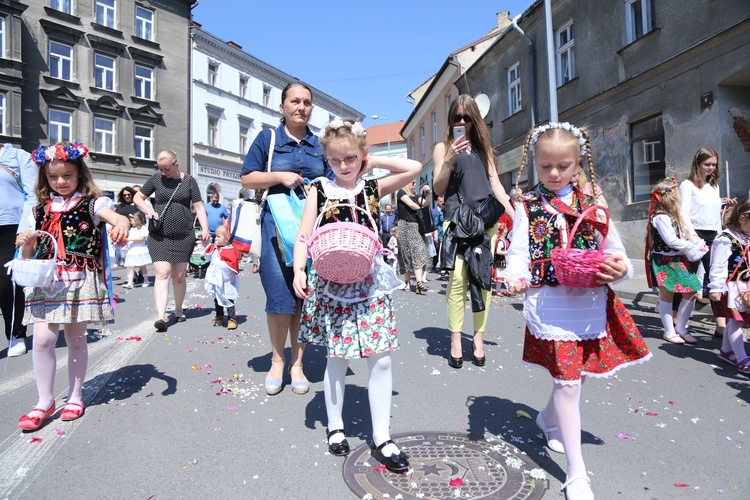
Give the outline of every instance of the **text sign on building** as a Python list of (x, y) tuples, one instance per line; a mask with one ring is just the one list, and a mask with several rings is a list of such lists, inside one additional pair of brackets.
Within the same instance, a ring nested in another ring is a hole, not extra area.
[(202, 175), (224, 179), (240, 180), (240, 175), (238, 172), (234, 172), (219, 168), (202, 165), (199, 165), (199, 173)]
[(523, 153), (523, 146), (520, 146), (498, 156), (497, 160), (498, 162), (498, 174), (501, 175), (519, 169), (521, 164)]

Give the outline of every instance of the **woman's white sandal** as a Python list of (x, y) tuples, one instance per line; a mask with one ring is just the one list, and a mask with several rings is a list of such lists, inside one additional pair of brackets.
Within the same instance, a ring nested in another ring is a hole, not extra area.
[(678, 344), (684, 344), (685, 340), (677, 334), (676, 333), (672, 335), (670, 335), (664, 334), (663, 339), (671, 343)]
[[(594, 500), (594, 495), (590, 487), (591, 481), (586, 475), (574, 475), (574, 476), (566, 479), (565, 483), (562, 484), (561, 489), (564, 493), (566, 500)], [(586, 489), (577, 493), (572, 493), (568, 491), (568, 487), (571, 483), (582, 480), (586, 482)]]
[(551, 450), (558, 453), (565, 453), (564, 447), (561, 441), (554, 439), (550, 439), (550, 432), (556, 432), (560, 429), (556, 426), (546, 427), (543, 416), (543, 412), (540, 410), (536, 418), (536, 423), (539, 428), (543, 432), (546, 442), (547, 447)]

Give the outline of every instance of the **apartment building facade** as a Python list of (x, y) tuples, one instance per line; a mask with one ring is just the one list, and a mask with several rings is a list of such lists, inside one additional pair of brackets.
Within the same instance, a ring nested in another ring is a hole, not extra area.
[[(191, 29), (192, 65), (191, 113), (193, 126), (192, 153), (192, 166), (194, 174), (205, 199), (216, 191), (224, 204), (239, 197), (246, 198), (252, 194), (242, 189), (240, 174), (245, 155), (258, 134), (264, 129), (278, 127), (282, 116), (280, 109), (282, 89), (289, 83), (298, 79), (243, 51), (241, 46), (231, 41), (225, 41), (205, 31), (200, 24), (194, 23)], [(346, 118), (361, 121), (365, 115), (353, 108), (309, 85), (313, 94), (313, 110), (309, 126), (315, 134), (333, 118)]]
[(155, 171), (155, 154), (162, 148), (174, 150), (180, 159), (188, 159), (188, 77), (190, 9), (195, 0), (30, 0), (24, 2), (1, 0), (0, 5), (0, 37), (2, 41), (0, 64), (0, 109), (2, 113), (2, 139), (30, 151), (40, 145), (65, 140), (81, 141), (90, 148), (90, 165), (96, 183), (111, 197), (126, 185), (141, 184)]
[[(719, 2), (711, 0), (603, 0), (596, 2), (552, 1), (554, 75), (548, 72), (544, 4), (537, 0), (518, 19), (519, 30), (507, 29), (455, 83), (461, 89), (488, 94), (491, 104), (486, 120), (490, 128), (503, 184), (507, 187), (514, 183), (521, 161), (523, 143), (530, 128), (550, 120), (551, 110), (548, 78), (553, 78), (559, 118), (584, 127), (590, 132), (598, 183), (602, 188), (630, 256), (642, 255), (651, 187), (664, 176), (674, 176), (680, 181), (688, 177), (693, 154), (701, 147), (710, 146), (718, 151), (722, 178), (720, 185), (722, 196), (747, 196), (750, 183), (750, 2)], [(520, 182), (523, 188), (533, 184), (525, 172)]]

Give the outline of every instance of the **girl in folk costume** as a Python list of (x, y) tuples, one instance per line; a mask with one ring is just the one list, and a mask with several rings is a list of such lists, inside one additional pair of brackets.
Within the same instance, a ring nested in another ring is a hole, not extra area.
[[(385, 465), (392, 472), (405, 472), (410, 465), (391, 438), (389, 427), (392, 391), (391, 352), (399, 347), (392, 304), (391, 291), (404, 286), (391, 267), (385, 264), (381, 256), (376, 257), (367, 276), (356, 283), (340, 284), (324, 279), (313, 269), (307, 270), (308, 243), (318, 217), (322, 213), (321, 224), (350, 221), (361, 224), (374, 232), (372, 236), (376, 239), (379, 199), (402, 188), (417, 176), (421, 168), (420, 162), (396, 157), (367, 156), (366, 133), (360, 123), (335, 120), (322, 129), (321, 140), (327, 160), (336, 175), (333, 181), (320, 177), (312, 183), (304, 210), (299, 233), (300, 239), (294, 248), (294, 291), (303, 300), (299, 341), (326, 346), (329, 352), (324, 380), (324, 390), (328, 424), (328, 447), (331, 454), (340, 456), (348, 454), (350, 449), (345, 437), (342, 415), (346, 372), (350, 359), (366, 359), (369, 371), (368, 394), (373, 427), (372, 447), (382, 458)], [(389, 170), (391, 174), (376, 180), (362, 178), (367, 172), (377, 168)], [(365, 211), (337, 205), (341, 203), (353, 204)], [(370, 216), (376, 221), (375, 228), (371, 225)]]
[(205, 254), (211, 261), (206, 272), (204, 285), (206, 290), (214, 299), (216, 314), (213, 322), (214, 326), (223, 326), (225, 308), (228, 316), (227, 325), (227, 330), (235, 330), (237, 326), (235, 303), (238, 297), (239, 281), (239, 263), (241, 256), (228, 241), (229, 230), (227, 229), (228, 221), (215, 229), (215, 243), (208, 245), (205, 250)]
[(740, 373), (750, 375), (750, 360), (745, 349), (742, 331), (743, 323), (750, 323), (750, 290), (748, 283), (750, 264), (750, 199), (746, 199), (733, 207), (727, 226), (714, 241), (712, 248), (709, 289), (715, 316), (727, 318), (727, 325), (722, 340), (722, 346), (719, 353), (719, 358), (731, 364), (736, 365)]
[[(109, 236), (116, 243), (128, 236), (129, 224), (127, 217), (115, 213), (113, 202), (94, 185), (90, 171), (84, 162), (88, 149), (83, 144), (63, 142), (49, 147), (41, 147), (32, 152), (32, 159), (41, 169), (37, 184), (38, 204), (33, 211), (30, 227), (50, 233), (57, 243), (58, 279), (47, 288), (27, 288), (24, 324), (33, 324), (33, 365), (38, 393), (38, 402), (30, 413), (20, 418), (19, 427), (25, 431), (37, 430), (46, 419), (55, 413), (54, 386), (56, 363), (55, 347), (62, 324), (68, 352), (69, 390), (65, 406), (61, 413), (61, 421), (74, 420), (82, 416), (84, 412), (82, 389), (88, 362), (86, 335), (87, 324), (113, 321), (112, 292), (105, 275), (109, 263), (106, 254), (106, 237), (103, 230), (106, 222), (112, 226)], [(18, 235), (15, 246), (22, 248), (23, 257), (28, 258), (37, 251), (39, 258), (48, 259), (54, 255), (54, 247), (48, 238), (38, 238), (35, 231), (30, 230)]]
[[(666, 178), (652, 190), (645, 250), (646, 273), (648, 285), (658, 287), (660, 300), (657, 307), (664, 327), (664, 340), (678, 344), (698, 342), (695, 338), (687, 332), (687, 324), (695, 303), (695, 293), (701, 290), (701, 284), (689, 262), (697, 260), (707, 251), (705, 242), (696, 235), (689, 220), (684, 219), (681, 214), (679, 189), (674, 178)], [(678, 308), (676, 324), (673, 320), (672, 303), (675, 292), (684, 296)]]
[[(567, 499), (591, 499), (593, 495), (582, 454), (580, 402), (581, 385), (586, 376), (605, 377), (625, 366), (647, 360), (651, 355), (630, 315), (609, 285), (632, 276), (633, 270), (620, 238), (612, 223), (601, 222), (593, 209), (573, 235), (570, 229), (584, 210), (595, 205), (595, 199), (585, 195), (571, 183), (577, 167), (586, 156), (593, 184), (594, 174), (589, 136), (582, 130), (567, 123), (549, 123), (530, 132), (525, 145), (521, 172), (531, 153), (540, 181), (529, 194), (519, 198), (513, 222), (513, 233), (504, 274), (510, 294), (525, 293), (524, 314), (527, 323), (522, 360), (549, 370), (553, 383), (552, 393), (545, 408), (538, 413), (536, 420), (551, 450), (567, 454), (567, 478), (562, 487)], [(598, 266), (595, 288), (574, 288), (559, 284), (551, 258), (551, 250), (566, 246), (570, 237), (572, 248), (587, 250), (602, 249), (612, 255)]]

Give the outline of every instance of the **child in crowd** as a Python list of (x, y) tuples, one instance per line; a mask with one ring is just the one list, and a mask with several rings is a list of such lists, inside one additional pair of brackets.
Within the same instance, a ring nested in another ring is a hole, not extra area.
[(498, 294), (504, 294), (504, 278), (502, 277), (502, 273), (506, 266), (506, 257), (510, 243), (507, 238), (508, 230), (507, 224), (504, 222), (498, 222), (498, 233), (494, 251), (493, 268), (493, 278), (496, 282), (496, 290)]
[(111, 199), (103, 195), (93, 182), (91, 174), (83, 160), (89, 151), (83, 144), (64, 142), (47, 147), (38, 147), (32, 154), (32, 159), (41, 169), (37, 186), (38, 205), (34, 209), (29, 226), (35, 228), (17, 235), (16, 246), (21, 248), (23, 258), (30, 258), (36, 251), (40, 259), (50, 259), (54, 254), (54, 247), (47, 237), (39, 238), (36, 229), (50, 233), (57, 244), (57, 279), (47, 288), (27, 288), (24, 324), (34, 324), (33, 337), (33, 366), (39, 399), (33, 410), (19, 419), (19, 428), (29, 432), (40, 428), (46, 419), (55, 413), (54, 382), (57, 364), (55, 351), (60, 327), (63, 324), (65, 340), (68, 350), (68, 377), (70, 385), (66, 402), (60, 417), (63, 421), (75, 420), (84, 414), (85, 408), (82, 393), (88, 359), (86, 332), (87, 324), (111, 321), (114, 317), (111, 297), (108, 291), (106, 273), (109, 266), (103, 249), (107, 242), (103, 229), (106, 222), (112, 226), (109, 236), (116, 244), (128, 235), (129, 223), (127, 218), (116, 213)]
[[(719, 352), (719, 358), (736, 366), (740, 373), (750, 376), (750, 360), (745, 349), (742, 331), (742, 325), (750, 323), (750, 302), (748, 280), (750, 273), (745, 272), (750, 268), (750, 197), (731, 208), (731, 212), (726, 227), (714, 241), (712, 248), (709, 289), (715, 316), (727, 318), (727, 323), (722, 340), (722, 346)], [(745, 301), (740, 297), (745, 294)]]
[[(567, 477), (562, 486), (567, 499), (591, 499), (593, 495), (582, 454), (580, 401), (582, 381), (588, 376), (606, 377), (622, 367), (649, 359), (651, 355), (631, 316), (609, 285), (632, 275), (632, 266), (613, 223), (602, 222), (593, 210), (573, 236), (569, 231), (583, 211), (595, 205), (594, 199), (585, 195), (571, 183), (577, 167), (585, 156), (594, 182), (592, 153), (588, 135), (582, 130), (567, 123), (549, 123), (531, 131), (526, 141), (520, 175), (527, 162), (528, 153), (533, 155), (540, 183), (526, 196), (517, 195), (512, 237), (504, 275), (511, 294), (525, 293), (524, 314), (527, 323), (522, 360), (548, 370), (553, 380), (552, 393), (545, 408), (538, 413), (536, 420), (551, 450), (565, 454), (567, 459)], [(559, 284), (550, 256), (552, 249), (564, 247), (570, 237), (572, 249), (593, 250), (601, 248), (612, 256), (600, 265), (596, 277), (600, 286), (593, 288), (573, 288)], [(605, 233), (607, 242), (600, 244)]]
[(392, 254), (386, 258), (386, 262), (393, 266), (398, 274), (402, 274), (398, 268), (398, 261), (397, 257), (399, 249), (398, 248), (398, 240), (397, 235), (398, 231), (398, 227), (393, 227), (390, 231), (391, 237), (388, 242), (387, 248), (391, 250)]
[[(696, 235), (689, 220), (681, 217), (680, 196), (675, 178), (666, 178), (652, 190), (645, 250), (647, 267), (646, 272), (648, 285), (655, 283), (659, 291), (659, 303), (657, 307), (664, 327), (664, 339), (675, 344), (694, 343), (698, 341), (687, 330), (687, 325), (695, 303), (695, 293), (701, 290), (701, 284), (690, 261), (695, 261), (706, 252), (705, 242)], [(683, 299), (678, 307), (676, 323), (673, 318), (672, 303), (675, 292), (682, 294)], [(700, 253), (696, 258), (696, 252)]]
[(138, 267), (143, 277), (142, 287), (146, 287), (150, 286), (147, 265), (153, 263), (147, 246), (148, 230), (145, 224), (145, 219), (141, 211), (137, 211), (129, 216), (131, 225), (127, 240), (128, 242), (125, 264), (127, 268), (127, 277), (123, 287), (131, 289), (135, 287), (134, 282), (135, 268)]
[[(384, 464), (390, 471), (400, 473), (410, 468), (407, 459), (390, 438), (390, 418), (392, 391), (391, 350), (399, 348), (391, 295), (391, 291), (404, 285), (380, 256), (375, 258), (369, 276), (353, 284), (339, 284), (322, 279), (314, 269), (307, 269), (308, 242), (319, 214), (323, 213), (321, 224), (345, 221), (359, 223), (373, 231), (373, 236), (377, 237), (379, 199), (398, 190), (416, 178), (421, 168), (420, 162), (401, 158), (367, 155), (365, 131), (361, 124), (348, 121), (334, 120), (323, 128), (320, 140), (329, 164), (335, 173), (335, 182), (321, 177), (314, 181), (309, 191), (299, 232), (301, 237), (294, 247), (294, 292), (303, 300), (299, 341), (325, 346), (329, 349), (324, 381), (324, 391), (328, 425), (327, 439), (330, 453), (339, 456), (347, 455), (350, 450), (345, 434), (342, 417), (346, 372), (350, 360), (365, 358), (369, 369), (368, 393), (373, 430), (371, 448), (383, 458)], [(376, 168), (389, 170), (391, 174), (376, 180), (363, 178), (364, 174)], [(369, 213), (376, 221), (376, 228), (372, 227), (369, 217), (363, 212), (349, 207), (336, 207), (340, 203), (352, 203)]]
[(196, 240), (193, 251), (190, 258), (188, 272), (193, 272), (195, 278), (201, 279), (205, 278), (206, 271), (210, 263), (209, 259), (205, 256), (205, 249), (202, 241), (200, 238)]
[(235, 330), (237, 326), (235, 303), (238, 297), (239, 281), (239, 262), (241, 255), (228, 241), (229, 230), (226, 224), (222, 224), (215, 229), (215, 242), (206, 246), (205, 255), (211, 260), (206, 273), (204, 287), (209, 294), (214, 300), (216, 314), (213, 322), (214, 326), (223, 326), (225, 308), (228, 316), (227, 325), (227, 330)]

